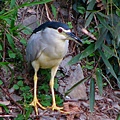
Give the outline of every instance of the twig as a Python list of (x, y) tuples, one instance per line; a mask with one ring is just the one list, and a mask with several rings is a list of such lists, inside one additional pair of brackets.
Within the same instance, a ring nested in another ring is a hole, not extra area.
[(5, 61), (6, 51), (5, 53), (6, 48), (5, 50), (6, 42), (5, 38), (6, 32), (6, 30), (4, 34), (3, 47), (3, 61), (2, 59), (3, 63)]
[(45, 4), (45, 8), (47, 16), (47, 18), (51, 21), (52, 21), (48, 13), (48, 9), (47, 4)]
[(82, 28), (81, 31), (85, 34), (92, 38), (93, 40), (97, 40), (95, 36), (89, 32), (84, 28)]
[(68, 102), (76, 102), (83, 101), (87, 101), (89, 100), (81, 99), (66, 99), (63, 101)]
[(10, 33), (5, 27), (5, 31), (9, 34), (10, 34), (12, 38), (13, 38), (17, 41), (19, 41), (19, 39), (18, 39), (11, 34)]
[(11, 115), (13, 114), (9, 115), (0, 115), (0, 119), (2, 116), (2, 118), (13, 117), (13, 118), (17, 117), (17, 114)]
[[(34, 118), (46, 116), (59, 116), (57, 115), (61, 116), (65, 116), (69, 115), (83, 113), (80, 111), (78, 112), (72, 112), (68, 114), (64, 113), (57, 112), (55, 113), (49, 113), (36, 115), (30, 115), (29, 118)], [(10, 114), (8, 115), (0, 115), (0, 117), (6, 118), (7, 117), (13, 117), (14, 118), (18, 116), (18, 114), (13, 114), (15, 115)]]
[(23, 111), (23, 108), (15, 101), (14, 100), (6, 90), (0, 85), (0, 87), (3, 91), (14, 103)]
[(43, 7), (41, 11), (40, 22), (39, 22), (41, 25), (42, 21), (43, 15), (45, 7)]
[[(95, 20), (96, 26), (98, 26), (98, 22), (96, 16), (94, 14), (94, 18)], [(100, 33), (99, 27), (97, 27), (97, 28)]]

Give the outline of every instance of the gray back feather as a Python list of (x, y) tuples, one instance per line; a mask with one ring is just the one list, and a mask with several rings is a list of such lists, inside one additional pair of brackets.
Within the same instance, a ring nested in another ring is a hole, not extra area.
[(41, 40), (40, 35), (40, 33), (35, 33), (38, 35), (32, 34), (32, 35), (28, 41), (28, 43), (26, 49), (26, 60), (29, 62), (31, 62), (35, 60), (36, 59), (37, 59), (38, 52), (39, 54), (41, 51), (40, 52), (41, 48), (41, 43), (40, 38)]

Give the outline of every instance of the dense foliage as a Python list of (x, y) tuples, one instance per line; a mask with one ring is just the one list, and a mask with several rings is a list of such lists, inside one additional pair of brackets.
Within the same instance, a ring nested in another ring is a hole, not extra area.
[(79, 54), (73, 58), (70, 62), (70, 64), (74, 64), (78, 61), (82, 60), (86, 61), (86, 65), (85, 68), (89, 69), (91, 72), (91, 76), (85, 78), (84, 80), (89, 79), (91, 79), (91, 84), (90, 84), (92, 88), (90, 89), (91, 93), (90, 98), (91, 111), (93, 111), (94, 102), (93, 101), (95, 97), (94, 95), (95, 93), (94, 86), (93, 84), (97, 83), (100, 94), (102, 95), (103, 88), (105, 85), (105, 79), (109, 85), (114, 89), (114, 88), (119, 89), (120, 87), (120, 10), (119, 5), (120, 7), (120, 1), (112, 0), (114, 1), (108, 0), (109, 1), (103, 0), (92, 0), (88, 1), (82, 0), (80, 0), (75, 3), (77, 9), (74, 9), (78, 12), (85, 15), (85, 25), (84, 27), (89, 29), (89, 30), (97, 39), (98, 40), (94, 41), (87, 37), (83, 36), (83, 40), (84, 44), (83, 47), (88, 47), (82, 51), (83, 52)]

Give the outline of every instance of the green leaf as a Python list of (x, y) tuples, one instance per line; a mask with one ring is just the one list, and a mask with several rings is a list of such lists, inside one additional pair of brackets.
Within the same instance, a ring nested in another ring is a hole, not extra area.
[(18, 88), (20, 87), (16, 84), (12, 86), (14, 87), (13, 88), (16, 90), (20, 89)]
[(26, 46), (27, 44), (27, 42), (23, 37), (20, 41), (22, 44)]
[(92, 77), (91, 79), (90, 84), (90, 111), (93, 112), (94, 110), (95, 97), (95, 81)]
[(16, 118), (13, 120), (24, 120), (25, 118), (24, 119), (24, 114), (18, 114)]
[(54, 89), (57, 90), (59, 86), (58, 81), (59, 80), (55, 78), (54, 85)]
[(78, 12), (82, 14), (86, 13), (85, 12), (85, 8), (82, 6), (78, 6), (77, 9)]
[(94, 13), (92, 12), (87, 19), (85, 23), (85, 28), (88, 27), (92, 20), (94, 15)]
[(74, 64), (78, 62), (81, 55), (82, 54), (79, 54), (77, 55), (71, 59), (68, 63), (70, 65)]
[(11, 23), (11, 19), (9, 18), (4, 18), (4, 20), (9, 26)]
[(85, 17), (85, 19), (89, 16), (90, 12), (90, 10), (93, 10), (93, 8), (96, 2), (96, 0), (92, 0), (88, 3), (90, 4), (87, 6), (87, 11)]
[(119, 85), (120, 83), (120, 82), (115, 73), (112, 66), (111, 65), (106, 57), (103, 52), (99, 49), (98, 51), (104, 62), (106, 66), (109, 71), (116, 79), (118, 83)]
[(10, 58), (15, 58), (16, 56), (15, 52), (14, 54), (10, 49), (8, 52)]
[(95, 51), (95, 47), (94, 43), (90, 45), (81, 53), (79, 60), (80, 60), (88, 56), (94, 52)]
[(63, 104), (63, 99), (60, 99), (62, 98), (58, 95), (55, 95), (56, 103), (58, 106), (62, 106)]
[(6, 34), (8, 42), (9, 42), (10, 47), (14, 50), (15, 50), (14, 40), (13, 39), (10, 34)]
[(84, 68), (88, 69), (89, 70), (93, 69), (93, 67), (94, 66), (90, 65), (87, 64)]
[(41, 104), (44, 106), (50, 106), (51, 105), (51, 101), (52, 99), (50, 95), (41, 94), (40, 96), (41, 100), (40, 98), (41, 102)]
[(119, 11), (117, 8), (116, 13), (120, 18), (120, 10)]
[(83, 82), (84, 82), (92, 77), (90, 76), (88, 77), (87, 77), (79, 81), (71, 87), (71, 88), (66, 91), (65, 96), (69, 94), (74, 88)]
[(120, 113), (119, 113), (116, 120), (120, 120)]
[(69, 22), (67, 23), (70, 29), (74, 28), (73, 27), (71, 22)]
[(2, 79), (1, 81), (0, 79), (0, 85), (4, 84), (3, 83)]
[(29, 35), (32, 33), (32, 29), (29, 27), (27, 27), (25, 26), (22, 31), (24, 34)]
[(0, 11), (0, 15), (4, 14), (5, 10), (1, 10), (3, 11)]
[(94, 66), (92, 65), (96, 62), (92, 61), (90, 62), (86, 62), (86, 65), (82, 67), (85, 68), (86, 68), (90, 70), (93, 69)]
[(106, 19), (101, 16), (97, 14), (97, 17), (102, 25), (108, 30), (112, 33), (114, 33), (114, 31), (108, 24), (106, 20)]
[(57, 11), (54, 5), (51, 4), (52, 12), (54, 16), (55, 19), (57, 16)]
[(94, 52), (95, 51), (95, 47), (94, 43), (92, 44), (91, 44), (81, 53), (77, 55), (70, 60), (68, 64), (71, 64), (69, 65), (77, 63), (78, 61), (88, 56)]
[(97, 68), (95, 73), (96, 75), (96, 81), (99, 91), (100, 95), (102, 95), (103, 89), (103, 83), (102, 79), (101, 70)]
[(101, 12), (97, 11), (97, 14), (101, 15), (100, 16), (105, 18), (108, 19), (109, 17)]
[[(16, 27), (15, 27), (15, 20), (16, 20), (16, 16), (17, 16), (17, 10), (15, 11), (14, 12), (11, 19), (10, 27), (11, 29), (10, 29), (11, 33), (14, 33), (16, 31)], [(14, 32), (13, 31), (14, 31)]]
[(103, 51), (104, 50), (108, 52), (108, 54), (112, 55), (110, 56), (113, 57), (111, 56), (117, 57), (114, 52), (109, 48), (111, 47), (109, 47), (104, 44), (102, 44)]
[(99, 48), (99, 46), (100, 48), (102, 44), (105, 39), (106, 35), (108, 31), (105, 27), (103, 30), (102, 28), (102, 32), (99, 37), (96, 43), (95, 44), (95, 49)]
[(9, 114), (9, 110), (6, 105), (2, 104), (0, 104), (1, 108), (2, 106), (3, 108), (7, 114), (8, 112)]
[(23, 79), (23, 77), (21, 76), (17, 76), (18, 81), (19, 80)]
[(3, 49), (1, 43), (0, 46), (0, 51), (4, 50)]
[(29, 120), (30, 115), (32, 112), (33, 111), (32, 106), (27, 107), (25, 108), (26, 110), (25, 119), (28, 120)]
[(0, 62), (0, 66), (8, 66), (9, 62)]
[(49, 90), (49, 88), (48, 84), (44, 84), (46, 83), (43, 84), (40, 86), (38, 88), (39, 91), (45, 91), (46, 94)]
[(10, 9), (14, 7), (15, 5), (16, 0), (11, 0), (10, 7)]
[(23, 85), (23, 81), (18, 81), (17, 84), (18, 86), (22, 87)]
[(26, 2), (23, 4), (18, 6), (18, 9), (26, 6), (26, 7), (31, 6), (37, 5), (40, 4), (44, 4), (52, 1), (54, 0), (39, 0), (41, 1), (30, 2)]
[(14, 8), (9, 10), (2, 15), (1, 14), (0, 19), (5, 19), (3, 18), (10, 17), (12, 15), (13, 15), (14, 12), (21, 8), (25, 7), (32, 6), (40, 4), (44, 4), (52, 1), (54, 0), (42, 0), (38, 1), (32, 2), (27, 1), (29, 2), (23, 2), (25, 3), (15, 7)]

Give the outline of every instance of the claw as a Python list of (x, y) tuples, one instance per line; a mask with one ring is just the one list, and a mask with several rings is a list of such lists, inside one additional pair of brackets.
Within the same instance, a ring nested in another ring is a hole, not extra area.
[(48, 108), (52, 109), (52, 111), (56, 110), (62, 113), (69, 114), (69, 112), (65, 112), (63, 109), (63, 107), (59, 107), (55, 105), (57, 104), (54, 105), (54, 104), (50, 107)]
[(63, 109), (63, 107), (59, 107), (55, 105), (52, 105), (50, 108), (54, 111), (55, 110), (59, 111)]
[(45, 110), (46, 108), (42, 106), (39, 102), (37, 98), (34, 98), (32, 102), (31, 101), (30, 105), (34, 106), (36, 114), (37, 116), (38, 114), (38, 105), (41, 109)]

